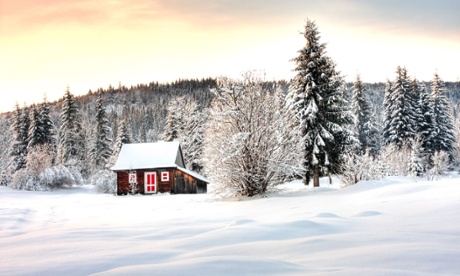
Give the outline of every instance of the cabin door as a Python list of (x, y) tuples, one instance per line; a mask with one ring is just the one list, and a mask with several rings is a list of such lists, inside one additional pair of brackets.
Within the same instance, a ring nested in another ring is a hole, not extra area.
[(145, 193), (156, 193), (157, 191), (157, 189), (156, 172), (146, 172), (144, 176), (144, 189)]

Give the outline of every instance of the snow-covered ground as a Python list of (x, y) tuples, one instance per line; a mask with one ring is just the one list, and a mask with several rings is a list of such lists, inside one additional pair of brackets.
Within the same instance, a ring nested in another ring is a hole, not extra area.
[(343, 189), (325, 184), (316, 189), (307, 188), (297, 181), (280, 186), (282, 190), (265, 198), (238, 201), (217, 199), (210, 194), (199, 195), (114, 196), (95, 193), (89, 186), (50, 192), (29, 192), (0, 187), (0, 275), (239, 275), (243, 274), (332, 275), (458, 275), (460, 271), (460, 177), (454, 174), (439, 181), (429, 182), (402, 177), (362, 183)]

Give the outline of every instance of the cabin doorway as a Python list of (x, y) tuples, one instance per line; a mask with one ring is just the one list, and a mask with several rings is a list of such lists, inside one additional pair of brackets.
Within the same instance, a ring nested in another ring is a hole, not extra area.
[(157, 192), (157, 185), (156, 172), (145, 172), (144, 179), (144, 192), (147, 194), (152, 194)]

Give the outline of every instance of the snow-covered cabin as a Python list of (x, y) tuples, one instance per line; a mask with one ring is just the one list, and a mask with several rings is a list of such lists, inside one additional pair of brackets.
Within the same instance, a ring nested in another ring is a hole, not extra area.
[(135, 192), (143, 194), (153, 194), (159, 192), (168, 192), (177, 194), (186, 193), (207, 193), (207, 188), (208, 180), (202, 176), (192, 171), (186, 169), (181, 147), (179, 142), (163, 142), (149, 143), (124, 144), (119, 154), (117, 161), (111, 170), (117, 173), (117, 195), (125, 195), (131, 192), (134, 185)]

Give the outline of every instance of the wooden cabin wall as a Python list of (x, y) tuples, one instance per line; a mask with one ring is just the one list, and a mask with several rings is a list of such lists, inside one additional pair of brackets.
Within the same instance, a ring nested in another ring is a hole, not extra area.
[[(125, 171), (119, 171), (121, 172), (117, 172), (117, 195), (127, 195), (127, 194), (131, 193), (131, 186), (129, 182), (129, 172)], [(137, 180), (136, 193), (144, 193), (144, 174), (137, 171), (136, 173), (137, 177)]]
[(183, 173), (182, 171), (176, 170), (175, 174), (174, 193), (179, 194), (189, 194), (196, 193), (196, 180), (190, 176), (188, 175)]
[[(146, 169), (148, 170), (136, 170), (137, 182), (136, 193), (145, 194), (145, 190), (144, 181), (145, 172), (157, 172), (157, 192), (163, 193), (168, 192), (172, 192), (172, 189), (174, 181), (174, 169), (157, 169), (153, 170)], [(117, 195), (126, 195), (131, 193), (131, 187), (129, 183), (129, 171), (124, 171), (120, 172), (117, 172)], [(161, 181), (161, 172), (169, 171), (169, 181)]]
[(117, 172), (117, 195), (127, 195), (129, 192), (130, 187), (129, 183), (128, 174), (124, 172)]
[(206, 183), (178, 170), (176, 170), (175, 174), (175, 178), (176, 180), (174, 184), (174, 190), (173, 188), (174, 193), (179, 194), (188, 194), (207, 193), (207, 183)]
[(207, 193), (207, 183), (199, 180), (197, 180), (197, 192), (198, 194), (203, 193)]
[[(197, 179), (179, 170), (173, 169), (148, 169), (146, 170), (136, 170), (137, 178), (137, 182), (136, 193), (145, 194), (144, 187), (144, 178), (145, 172), (157, 172), (157, 192), (163, 193), (167, 192), (177, 194), (186, 194), (207, 193), (207, 183)], [(129, 171), (121, 171), (117, 173), (117, 195), (126, 195), (131, 193), (131, 187), (129, 183)], [(161, 172), (169, 171), (169, 181), (161, 182)]]
[[(159, 169), (161, 170), (157, 170), (157, 186), (158, 192), (163, 193), (172, 193), (173, 191), (173, 187), (174, 179), (175, 173), (174, 175), (175, 170), (173, 169)], [(161, 181), (161, 172), (164, 172), (167, 171), (169, 172), (169, 181), (164, 181), (166, 182)]]

